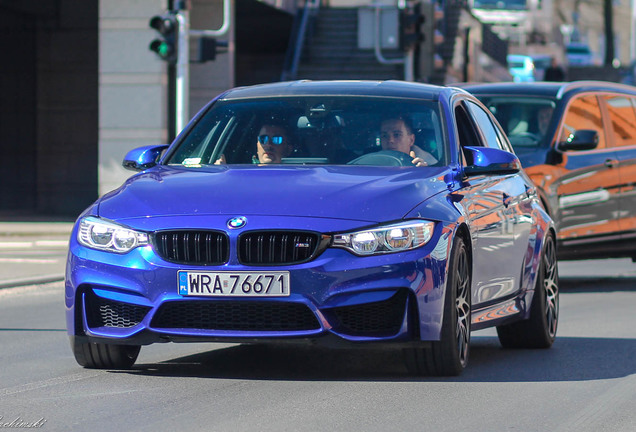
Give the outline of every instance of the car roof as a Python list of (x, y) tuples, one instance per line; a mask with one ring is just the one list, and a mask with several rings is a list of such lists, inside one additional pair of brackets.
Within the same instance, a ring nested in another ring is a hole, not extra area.
[(411, 98), (437, 100), (441, 98), (448, 97), (453, 93), (464, 92), (460, 89), (419, 83), (394, 80), (380, 81), (319, 81), (301, 80), (303, 81), (283, 82), (257, 85), (232, 89), (220, 96), (220, 100), (231, 100), (249, 98), (304, 96), (319, 96), (323, 95), (344, 96), (369, 96), (390, 97)]
[(519, 83), (508, 82), (490, 83), (468, 83), (459, 86), (470, 93), (482, 95), (514, 95), (525, 96), (548, 97), (559, 99), (563, 98), (567, 94), (588, 91), (614, 91), (636, 95), (636, 87), (611, 82), (599, 81), (574, 81), (572, 82), (541, 82)]

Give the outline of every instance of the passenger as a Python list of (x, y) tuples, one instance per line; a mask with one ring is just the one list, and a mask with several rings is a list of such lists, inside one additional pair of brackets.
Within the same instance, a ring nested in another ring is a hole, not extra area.
[(289, 142), (287, 132), (285, 128), (279, 125), (271, 124), (266, 124), (261, 127), (257, 139), (257, 155), (252, 159), (256, 163), (268, 164), (273, 163), (281, 163), (283, 157), (287, 157), (293, 152), (293, 145)]
[(435, 164), (437, 161), (435, 157), (429, 153), (423, 150), (415, 144), (415, 135), (412, 127), (409, 121), (403, 117), (399, 116), (383, 120), (381, 124), (381, 130), (380, 139), (383, 150), (391, 150), (403, 152), (413, 158), (412, 163), (418, 167)]
[[(293, 147), (289, 141), (287, 131), (283, 126), (276, 124), (264, 124), (261, 128), (257, 136), (256, 151), (256, 155), (252, 156), (252, 163), (257, 164), (266, 164), (281, 163), (283, 158), (288, 156), (293, 152)], [(216, 160), (215, 165), (223, 165), (227, 163), (224, 153)]]

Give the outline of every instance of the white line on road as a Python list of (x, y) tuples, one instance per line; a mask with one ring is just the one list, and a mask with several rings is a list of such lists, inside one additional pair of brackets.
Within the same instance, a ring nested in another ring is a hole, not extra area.
[(11, 249), (32, 248), (36, 247), (41, 248), (64, 248), (68, 247), (68, 241), (64, 240), (38, 240), (36, 241), (0, 241), (0, 249)]
[(47, 259), (41, 258), (43, 259), (33, 258), (0, 258), (0, 263), (24, 263), (47, 264), (60, 262), (60, 259)]
[(61, 377), (58, 377), (46, 380), (29, 383), (17, 386), (0, 389), (0, 397), (26, 392), (62, 384), (65, 384), (73, 382), (96, 377), (102, 375), (104, 371), (96, 372), (83, 372)]
[(38, 247), (67, 247), (69, 242), (66, 240), (38, 240), (40, 241), (35, 241), (35, 246)]
[(9, 249), (22, 248), (26, 248), (33, 247), (33, 242), (0, 242), (0, 249)]

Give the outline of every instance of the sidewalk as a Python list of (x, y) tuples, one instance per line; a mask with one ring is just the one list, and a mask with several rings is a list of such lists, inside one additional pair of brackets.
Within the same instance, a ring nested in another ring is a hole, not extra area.
[(64, 279), (65, 264), (69, 238), (72, 230), (73, 222), (35, 220), (33, 221), (0, 221), (0, 289), (10, 287), (30, 285), (60, 281)]

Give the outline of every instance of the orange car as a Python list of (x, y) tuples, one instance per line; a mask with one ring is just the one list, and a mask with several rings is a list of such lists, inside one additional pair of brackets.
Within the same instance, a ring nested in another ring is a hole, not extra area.
[(555, 221), (558, 232), (559, 259), (572, 259), (629, 257), (636, 262), (636, 125), (636, 87), (597, 81), (579, 81), (568, 83), (550, 83), (546, 82), (524, 83), (473, 84), (461, 86), (479, 98), (494, 114), (507, 134), (526, 171), (535, 183), (544, 205)]

